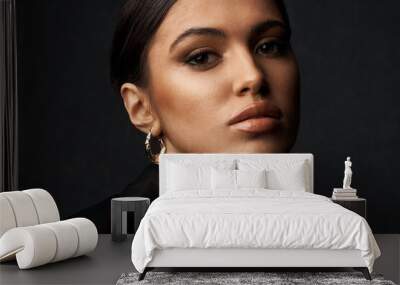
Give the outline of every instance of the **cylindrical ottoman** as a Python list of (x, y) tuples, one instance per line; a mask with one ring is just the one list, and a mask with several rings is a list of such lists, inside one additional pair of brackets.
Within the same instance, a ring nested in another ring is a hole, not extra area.
[(127, 212), (134, 212), (134, 234), (139, 226), (141, 220), (145, 214), (150, 204), (150, 199), (143, 197), (121, 197), (119, 198), (113, 198), (111, 201), (111, 232), (113, 241), (124, 241), (127, 237)]

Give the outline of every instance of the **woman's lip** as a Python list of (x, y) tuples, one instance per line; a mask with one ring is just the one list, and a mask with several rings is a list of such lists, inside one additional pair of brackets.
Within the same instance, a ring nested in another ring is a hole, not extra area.
[(270, 117), (259, 117), (255, 118), (252, 118), (245, 120), (239, 122), (232, 125), (232, 129), (233, 128), (250, 133), (259, 133), (271, 131), (278, 127), (280, 124), (280, 120)]
[(228, 125), (236, 124), (237, 123), (249, 119), (263, 117), (268, 117), (276, 119), (281, 119), (282, 113), (280, 109), (266, 100), (260, 100), (254, 102), (247, 106), (236, 114), (232, 116), (228, 122)]

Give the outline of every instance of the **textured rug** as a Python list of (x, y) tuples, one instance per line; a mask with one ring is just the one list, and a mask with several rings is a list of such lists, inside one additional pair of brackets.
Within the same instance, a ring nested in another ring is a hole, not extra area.
[(396, 285), (394, 282), (384, 279), (381, 274), (371, 274), (371, 281), (365, 279), (361, 272), (163, 272), (151, 271), (146, 274), (145, 279), (138, 281), (139, 273), (125, 273), (121, 275), (116, 284), (121, 285), (146, 284), (155, 284), (159, 285), (168, 284), (174, 285), (195, 284), (211, 284), (215, 285), (220, 284), (226, 285), (241, 284), (269, 284), (273, 285), (312, 284), (344, 285), (349, 284), (363, 284)]

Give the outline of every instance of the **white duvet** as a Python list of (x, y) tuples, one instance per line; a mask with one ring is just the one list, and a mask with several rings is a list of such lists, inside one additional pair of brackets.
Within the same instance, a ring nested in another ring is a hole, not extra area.
[(372, 272), (374, 261), (381, 253), (368, 224), (364, 218), (334, 203), (327, 197), (306, 192), (258, 189), (246, 189), (248, 190), (218, 192), (218, 196), (207, 192), (185, 191), (166, 193), (153, 201), (141, 222), (132, 242), (132, 261), (136, 269), (141, 273), (152, 258), (154, 250), (173, 247), (186, 248), (190, 247), (199, 248), (306, 248), (329, 249), (358, 249), (370, 272)]

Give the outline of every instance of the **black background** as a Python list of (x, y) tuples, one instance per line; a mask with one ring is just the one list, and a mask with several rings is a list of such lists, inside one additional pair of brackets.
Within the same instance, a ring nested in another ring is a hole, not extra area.
[[(112, 93), (109, 81), (108, 57), (116, 11), (121, 2), (112, 0), (82, 1), (61, 0), (53, 1), (36, 0), (28, 1), (17, 0), (19, 92), (20, 189), (40, 187), (48, 190), (56, 200), (62, 217), (70, 216), (120, 191), (137, 177), (148, 161), (144, 153), (145, 136), (131, 125), (120, 98)], [(298, 139), (292, 152), (310, 152), (314, 154), (315, 193), (330, 196), (333, 187), (340, 187), (342, 183), (345, 157), (351, 156), (353, 163), (353, 187), (357, 188), (360, 196), (367, 199), (368, 222), (375, 233), (400, 233), (400, 190), (398, 185), (399, 165), (400, 126), (399, 49), (400, 37), (398, 19), (400, 1), (352, 0), (331, 1), (309, 0), (304, 1), (292, 0), (286, 2), (293, 31), (292, 41), (301, 69), (301, 121)]]

